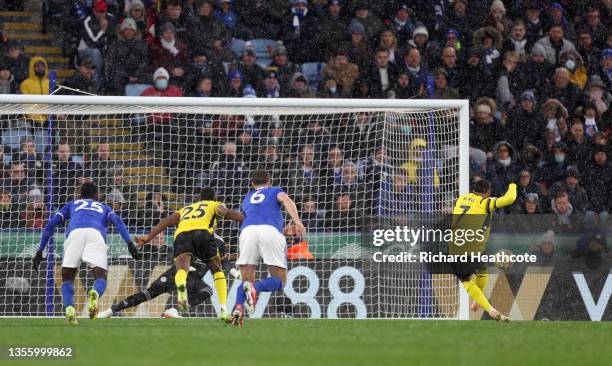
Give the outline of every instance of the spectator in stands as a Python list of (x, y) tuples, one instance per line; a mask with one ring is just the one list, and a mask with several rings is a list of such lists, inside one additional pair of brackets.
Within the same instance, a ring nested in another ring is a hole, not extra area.
[(553, 200), (551, 200), (551, 210), (555, 215), (551, 217), (552, 221), (549, 226), (554, 232), (578, 232), (580, 225), (578, 218), (574, 211), (574, 209), (570, 202), (568, 193), (564, 191), (560, 191), (555, 196)]
[(303, 74), (298, 72), (293, 75), (291, 81), (290, 88), (287, 94), (287, 97), (292, 98), (314, 98), (315, 94), (308, 84)]
[(529, 215), (536, 215), (542, 213), (540, 207), (539, 198), (538, 194), (534, 193), (529, 193), (522, 202), (521, 209), (519, 212), (520, 214)]
[(579, 165), (590, 160), (592, 156), (592, 144), (591, 137), (585, 134), (585, 130), (582, 121), (578, 118), (574, 118), (571, 123), (570, 129), (570, 133), (566, 142), (568, 146), (568, 151), (569, 163), (573, 165)]
[(492, 73), (496, 67), (500, 60), (501, 55), (500, 51), (502, 44), (502, 36), (494, 27), (484, 27), (477, 30), (474, 34), (474, 46), (483, 50), (483, 61), (486, 73)]
[(313, 196), (309, 195), (303, 196), (299, 212), (300, 212), (302, 222), (307, 232), (313, 232), (322, 231), (325, 226), (325, 216), (323, 210), (318, 209), (316, 200)]
[(554, 65), (548, 62), (545, 57), (545, 51), (543, 46), (539, 44), (535, 44), (532, 48), (531, 52), (531, 56), (527, 62), (520, 67), (520, 72), (524, 75), (530, 75), (524, 79), (525, 83), (524, 88), (535, 91), (536, 96), (543, 97), (542, 92), (541, 92), (549, 83), (555, 69)]
[(459, 87), (459, 67), (457, 63), (457, 52), (454, 48), (446, 46), (442, 49), (441, 60), (441, 67), (446, 74), (448, 84), (451, 88), (456, 89)]
[(562, 27), (565, 37), (572, 42), (576, 41), (575, 40), (575, 35), (574, 24), (563, 15), (563, 6), (556, 2), (550, 6), (549, 11), (550, 12), (549, 17), (549, 28), (555, 25), (559, 25)]
[(340, 0), (328, 0), (326, 9), (324, 13), (319, 16), (319, 29), (318, 46), (323, 50), (321, 60), (327, 60), (334, 55), (338, 46), (343, 43), (346, 37), (347, 25), (341, 13), (343, 9), (343, 2)]
[(581, 113), (584, 121), (584, 128), (585, 132), (588, 137), (592, 137), (600, 130), (608, 130), (611, 126), (612, 122), (607, 118), (605, 122), (602, 118), (601, 120), (599, 113), (595, 104), (587, 100), (583, 105)]
[(548, 263), (552, 261), (556, 258), (555, 249), (556, 245), (555, 232), (551, 230), (547, 230), (541, 237), (538, 242), (534, 247), (531, 252), (531, 253), (536, 255), (537, 259), (536, 258), (537, 263), (543, 264)]
[(208, 78), (212, 81), (213, 88), (212, 93), (219, 96), (224, 90), (227, 83), (227, 77), (223, 65), (217, 60), (209, 58), (208, 52), (201, 48), (197, 48), (191, 52), (191, 65), (187, 69), (187, 73), (186, 77), (188, 81), (186, 87), (189, 93), (194, 93), (203, 79)]
[(448, 85), (448, 74), (446, 70), (441, 68), (439, 68), (433, 71), (434, 81), (434, 86), (433, 99), (459, 99), (459, 94), (457, 90), (453, 88)]
[(371, 51), (368, 40), (367, 40), (364, 26), (359, 22), (353, 22), (348, 26), (347, 31), (350, 40), (341, 45), (341, 48), (347, 51), (351, 63), (355, 64), (360, 68), (367, 67), (371, 59)]
[(533, 144), (525, 143), (520, 151), (517, 161), (521, 165), (522, 169), (528, 169), (532, 174), (532, 180), (535, 181), (535, 176), (534, 172), (540, 167), (543, 157), (542, 152)]
[(505, 128), (506, 132), (505, 137), (510, 143), (518, 149), (522, 149), (525, 144), (537, 144), (542, 135), (545, 124), (541, 114), (537, 112), (536, 105), (536, 100), (534, 95), (530, 90), (522, 93), (518, 100), (518, 104), (511, 109), (509, 113)]
[(26, 206), (25, 211), (21, 212), (20, 217), (20, 221), (25, 224), (25, 229), (43, 229), (48, 216), (45, 208), (44, 199), (42, 192), (37, 188), (35, 188), (28, 192), (28, 202)]
[[(46, 95), (50, 93), (49, 88), (48, 68), (46, 60), (41, 57), (33, 57), (30, 61), (28, 78), (22, 81), (20, 85), (20, 90), (21, 94), (25, 94)], [(38, 118), (34, 120), (41, 122)], [(42, 119), (46, 121), (46, 118)]]
[(263, 82), (263, 86), (260, 92), (260, 97), (265, 98), (279, 98), (285, 91), (281, 89), (281, 87), (278, 81), (277, 73), (276, 70), (278, 69), (272, 67), (268, 67)]
[(602, 51), (601, 59), (598, 71), (597, 72), (597, 76), (599, 76), (599, 80), (604, 84), (608, 92), (612, 89), (612, 47), (608, 47)]
[(210, 60), (222, 64), (226, 63), (231, 64), (235, 62), (237, 58), (235, 53), (229, 48), (225, 38), (223, 35), (217, 35), (213, 40), (213, 44), (212, 48), (207, 50)]
[(476, 103), (475, 110), (475, 114), (472, 121), (470, 123), (470, 146), (474, 148), (479, 149), (486, 153), (491, 157), (493, 157), (493, 148), (497, 141), (500, 141), (503, 137), (503, 128), (500, 121), (494, 116), (496, 108), (495, 102), (491, 98), (482, 97)]
[(471, 46), (472, 40), (472, 29), (473, 25), (466, 15), (466, 12), (468, 4), (468, 0), (458, 0), (453, 3), (449, 4), (449, 8), (445, 13), (445, 18), (444, 22), (443, 33), (450, 29), (456, 30), (459, 34), (459, 38), (458, 40), (463, 47), (467, 47)]
[(428, 70), (421, 66), (421, 55), (418, 49), (412, 48), (405, 53), (404, 58), (404, 62), (400, 67), (409, 73), (412, 84), (416, 89), (420, 89), (422, 85), (426, 86), (429, 74)]
[(137, 26), (134, 20), (130, 18), (125, 18), (120, 26), (120, 33), (117, 40), (108, 51), (106, 61), (106, 65), (108, 72), (107, 81), (108, 79), (107, 87), (109, 91), (117, 95), (124, 95), (126, 84), (144, 84), (148, 82), (147, 70), (149, 66), (149, 54), (147, 46), (137, 29)]
[[(370, 4), (368, 0), (359, 0), (354, 8), (355, 12), (354, 17), (351, 21), (351, 25), (358, 23), (364, 27), (365, 35), (366, 39), (369, 44), (374, 44), (378, 43), (378, 37), (383, 28), (383, 23), (374, 13), (370, 11)], [(406, 34), (406, 39), (410, 39), (410, 34)]]
[(259, 157), (257, 153), (257, 149), (259, 148), (256, 137), (254, 138), (252, 130), (246, 129), (246, 128), (238, 135), (237, 146), (239, 160), (243, 161), (246, 165), (250, 166), (258, 161)]
[(240, 198), (241, 188), (247, 173), (245, 163), (239, 159), (236, 143), (232, 140), (228, 140), (223, 146), (218, 158), (211, 166), (208, 172), (208, 177), (204, 171), (199, 175), (203, 186), (207, 186), (217, 187), (219, 194), (229, 200), (234, 200), (236, 204)]
[(540, 39), (545, 35), (547, 25), (545, 19), (541, 15), (541, 4), (539, 0), (527, 0), (523, 6), (523, 8), (525, 11), (525, 20), (526, 24), (527, 36), (529, 42), (534, 43)]
[(599, 67), (599, 63), (601, 58), (602, 50), (597, 47), (593, 45), (593, 39), (590, 33), (587, 28), (581, 28), (577, 34), (576, 49), (582, 58), (585, 66), (589, 75), (596, 73)]
[(0, 189), (0, 229), (16, 228), (19, 224), (19, 210), (8, 187), (3, 187), (5, 188)]
[(383, 187), (380, 191), (380, 194), (374, 193), (374, 207), (378, 207), (377, 213), (389, 217), (394, 217), (399, 218), (413, 211), (411, 188), (407, 183), (407, 176), (400, 171), (387, 177), (385, 181), (383, 181)]
[(501, 113), (508, 112), (516, 105), (516, 101), (521, 92), (521, 87), (522, 83), (520, 73), (516, 71), (519, 60), (518, 56), (515, 51), (510, 51), (503, 55), (502, 67), (498, 75), (496, 90), (496, 102)]
[(542, 94), (545, 99), (557, 99), (569, 112), (574, 113), (579, 101), (580, 95), (580, 91), (576, 85), (570, 83), (570, 76), (568, 70), (562, 67), (556, 69), (555, 73), (552, 79), (552, 83), (548, 85), (542, 90)]
[(605, 223), (611, 208), (612, 192), (612, 165), (608, 160), (608, 149), (598, 146), (593, 149), (593, 155), (591, 164), (586, 168), (585, 181), (585, 186), (590, 198), (590, 215), (594, 217), (594, 213), (598, 213), (600, 225)]
[(200, 97), (214, 97), (218, 96), (215, 87), (213, 86), (213, 82), (211, 78), (209, 77), (203, 77), (197, 84), (197, 86), (195, 92), (196, 93), (191, 96)]
[(96, 151), (89, 160), (85, 163), (85, 176), (91, 178), (98, 187), (107, 187), (111, 186), (113, 177), (109, 175), (117, 163), (111, 158), (111, 151), (109, 143), (106, 141), (99, 141), (97, 147)]
[(540, 45), (544, 48), (546, 61), (554, 65), (559, 65), (559, 56), (566, 51), (575, 51), (575, 48), (571, 41), (565, 39), (563, 29), (561, 25), (552, 25), (548, 31), (548, 36), (542, 38), (537, 41), (536, 44)]
[(489, 14), (486, 20), (484, 21), (483, 26), (487, 27), (491, 27), (497, 30), (501, 34), (509, 33), (508, 32), (510, 29), (510, 21), (506, 17), (506, 9), (503, 2), (500, 0), (494, 0), (490, 7)]
[(165, 23), (160, 29), (161, 36), (150, 46), (151, 68), (155, 70), (161, 67), (167, 70), (171, 74), (173, 78), (179, 78), (184, 77), (187, 65), (189, 64), (189, 52), (186, 45), (175, 38), (176, 31), (172, 23)]
[(238, 21), (238, 17), (232, 8), (231, 0), (218, 0), (218, 9), (214, 11), (215, 18), (223, 24), (230, 34), (234, 35)]
[(295, 166), (291, 169), (292, 175), (290, 184), (292, 193), (293, 195), (302, 196), (311, 195), (309, 196), (318, 197), (320, 192), (320, 188), (319, 169), (318, 164), (315, 159), (315, 148), (311, 145), (304, 145), (300, 150)]
[(357, 65), (349, 62), (349, 58), (348, 53), (344, 50), (341, 49), (336, 51), (335, 55), (325, 66), (322, 71), (322, 78), (333, 77), (338, 83), (342, 92), (341, 96), (345, 97), (350, 96), (352, 92), (354, 83), (359, 76), (359, 69)]
[[(149, 43), (153, 42), (155, 35), (155, 19), (147, 13), (144, 5), (141, 0), (132, 0), (127, 6), (126, 15), (127, 19), (133, 19), (136, 27), (135, 31), (139, 39), (145, 40)], [(123, 22), (120, 23), (121, 33), (123, 30)]]
[(59, 207), (63, 205), (74, 198), (75, 190), (81, 184), (80, 180), (83, 176), (83, 169), (80, 164), (72, 160), (72, 150), (71, 146), (66, 139), (62, 139), (57, 146), (55, 153), (55, 159), (53, 163), (53, 168), (54, 186), (56, 187), (57, 197), (56, 203)]
[(161, 219), (167, 217), (170, 212), (168, 205), (168, 199), (165, 194), (158, 191), (147, 192), (142, 208), (139, 211), (138, 216), (137, 227), (146, 230), (158, 224)]
[(568, 157), (568, 148), (566, 142), (558, 141), (553, 146), (553, 150), (552, 159), (545, 160), (545, 164), (542, 168), (544, 173), (547, 177), (548, 182), (554, 183), (555, 182), (563, 179), (570, 164)]
[(322, 82), (317, 92), (317, 98), (342, 98), (342, 91), (339, 87), (338, 82), (332, 77), (328, 76), (323, 78)]
[(288, 162), (284, 160), (279, 152), (279, 148), (270, 142), (265, 146), (260, 149), (260, 153), (261, 159), (258, 164), (257, 170), (265, 170), (271, 173), (271, 176), (278, 182), (280, 186), (285, 188), (290, 186), (289, 178), (292, 173)]
[(125, 209), (134, 209), (135, 213), (137, 208), (133, 206), (137, 203), (137, 197), (131, 191), (131, 184), (126, 180), (124, 167), (119, 164), (115, 164), (112, 169), (109, 170), (108, 175), (111, 178), (110, 185), (105, 187), (107, 196), (106, 201), (112, 201), (114, 197), (107, 197), (111, 194), (115, 194), (114, 199), (117, 203), (123, 203)]
[(165, 68), (161, 67), (153, 72), (153, 77), (154, 85), (144, 90), (141, 96), (159, 96), (164, 97), (183, 96), (182, 91), (177, 87), (173, 85), (169, 85), (170, 76), (168, 72)]
[(189, 36), (187, 32), (187, 24), (188, 16), (183, 12), (182, 0), (167, 0), (165, 13), (161, 14), (160, 19), (155, 26), (155, 29), (158, 36), (162, 34), (158, 32), (165, 24), (169, 23), (174, 26), (176, 39), (185, 44), (189, 41)]
[(536, 197), (539, 197), (539, 191), (538, 187), (533, 179), (531, 171), (527, 169), (522, 169), (518, 175), (517, 194), (517, 198), (515, 204), (511, 207), (510, 211), (520, 212), (525, 208), (524, 204), (527, 199), (532, 195), (536, 194)]
[(230, 66), (230, 71), (239, 71), (244, 85), (249, 84), (257, 90), (261, 89), (265, 73), (264, 69), (256, 63), (256, 54), (255, 50), (251, 44), (247, 43), (240, 61), (237, 63)]
[(108, 13), (108, 6), (104, 0), (95, 0), (92, 10), (92, 15), (86, 17), (81, 26), (79, 46), (78, 45), (79, 57), (82, 59), (92, 59), (96, 67), (97, 73), (94, 77), (99, 86), (104, 77), (103, 68), (103, 60), (106, 54), (108, 47), (115, 37), (115, 20), (114, 16)]
[(106, 194), (105, 200), (107, 204), (111, 207), (113, 211), (119, 215), (124, 221), (128, 223), (128, 226), (131, 226), (132, 221), (129, 216), (130, 212), (127, 208), (126, 201), (122, 193), (117, 189), (113, 188), (110, 192)]
[(225, 97), (243, 97), (245, 91), (247, 87), (253, 91), (253, 96), (255, 96), (255, 90), (251, 84), (243, 85), (243, 77), (242, 73), (238, 70), (233, 70), (235, 71), (230, 71), (228, 75), (229, 83), (227, 90), (225, 92)]
[(505, 38), (502, 44), (502, 54), (511, 51), (515, 51), (520, 61), (523, 62), (527, 60), (530, 51), (533, 45), (526, 36), (526, 30), (525, 23), (521, 19), (517, 19), (512, 23), (511, 27), (511, 31), (508, 37)]
[[(238, 38), (247, 39), (278, 39), (283, 21), (283, 17), (287, 7), (287, 1), (283, 0), (237, 0), (235, 4), (239, 17), (237, 34)], [(260, 21), (263, 19), (267, 21)]]
[(472, 48), (467, 51), (467, 62), (459, 71), (458, 80), (460, 94), (465, 97), (469, 98), (470, 102), (474, 103), (481, 97), (487, 95), (494, 95), (494, 81), (493, 76), (485, 71), (484, 62), (483, 64), (484, 55), (482, 50), (477, 48)]
[(601, 264), (601, 256), (608, 252), (608, 248), (606, 238), (606, 236), (598, 233), (592, 233), (588, 232), (579, 238), (576, 244), (576, 249), (570, 252), (570, 258), (575, 258), (586, 257), (585, 263), (590, 267), (598, 268)]
[(14, 76), (17, 83), (20, 83), (24, 80), (29, 76), (29, 70), (30, 58), (23, 54), (21, 47), (13, 42), (9, 41), (6, 46), (6, 51), (3, 62), (6, 63)]
[(27, 201), (27, 194), (31, 189), (35, 187), (34, 180), (28, 177), (25, 165), (24, 163), (17, 161), (12, 161), (11, 163), (9, 177), (5, 178), (2, 186), (9, 191), (13, 198), (13, 202), (19, 206), (18, 209), (25, 205)]
[(508, 185), (516, 180), (519, 174), (520, 168), (519, 164), (516, 161), (516, 154), (514, 149), (507, 141), (500, 141), (493, 147), (493, 158), (486, 162), (486, 177), (491, 183), (491, 194), (495, 196), (501, 196), (507, 189)]
[(579, 182), (580, 176), (578, 169), (573, 166), (567, 169), (564, 181), (557, 182), (550, 188), (554, 195), (557, 192), (564, 191), (568, 193), (570, 203), (571, 203), (577, 213), (584, 214), (590, 205), (587, 192)]
[(394, 99), (409, 99), (416, 98), (425, 94), (426, 92), (424, 84), (421, 84), (419, 91), (411, 82), (409, 73), (405, 70), (400, 70), (398, 73), (398, 78), (396, 83), (391, 93)]
[(213, 48), (214, 40), (222, 39), (226, 45), (231, 43), (231, 37), (230, 33), (223, 24), (215, 18), (213, 11), (213, 4), (211, 0), (202, 0), (197, 3), (197, 15), (189, 19), (187, 23), (188, 45), (192, 48), (200, 47)]
[(367, 80), (369, 87), (369, 98), (387, 99), (388, 93), (397, 79), (397, 66), (389, 62), (389, 50), (385, 48), (378, 48), (375, 53), (373, 61), (369, 68), (365, 69), (362, 77)]
[(19, 87), (14, 75), (12, 75), (10, 68), (6, 62), (0, 61), (0, 94), (17, 94)]
[(564, 68), (568, 70), (570, 82), (576, 86), (581, 90), (585, 87), (588, 77), (586, 67), (584, 66), (583, 59), (577, 51), (566, 51), (560, 55), (560, 63)]
[(14, 156), (12, 160), (22, 162), (24, 163), (26, 170), (26, 175), (30, 178), (34, 178), (37, 184), (42, 185), (45, 178), (46, 169), (43, 155), (36, 152), (36, 145), (34, 139), (31, 137), (23, 137), (21, 144), (21, 149), (19, 153)]
[(590, 7), (587, 11), (585, 24), (584, 22), (583, 26), (588, 29), (593, 39), (596, 46), (603, 49), (610, 46), (606, 46), (606, 39), (609, 33), (609, 24), (605, 25), (601, 23), (601, 15), (599, 9), (596, 7)]
[(394, 12), (394, 16), (391, 20), (391, 25), (398, 39), (400, 44), (405, 44), (414, 36), (414, 32), (417, 27), (416, 23), (411, 17), (413, 9), (409, 8), (407, 4), (401, 3), (395, 6)]
[[(440, 52), (437, 42), (430, 40), (428, 30), (423, 25), (419, 25), (413, 32), (413, 38), (408, 41), (408, 47), (417, 48), (422, 56), (421, 59), (421, 65), (426, 69), (430, 69), (434, 64)], [(397, 52), (399, 57), (393, 62), (401, 64), (401, 57), (403, 50)]]
[(273, 60), (269, 67), (276, 68), (277, 79), (280, 85), (280, 89), (284, 91), (289, 89), (290, 83), (292, 77), (295, 73), (300, 71), (299, 67), (300, 66), (288, 60), (288, 51), (286, 47), (281, 43), (283, 42), (279, 42), (272, 52)]
[(325, 227), (329, 230), (334, 231), (351, 231), (355, 230), (359, 231), (361, 228), (361, 220), (358, 219), (357, 215), (357, 211), (354, 206), (354, 201), (349, 193), (338, 193), (334, 199), (333, 209), (328, 211)]
[(82, 92), (95, 95), (99, 94), (99, 86), (95, 79), (95, 76), (97, 72), (96, 66), (93, 60), (89, 58), (87, 59), (79, 59), (79, 63), (77, 71), (73, 76), (64, 81), (63, 85), (75, 90), (65, 89), (61, 90), (61, 94), (66, 95), (82, 95)]

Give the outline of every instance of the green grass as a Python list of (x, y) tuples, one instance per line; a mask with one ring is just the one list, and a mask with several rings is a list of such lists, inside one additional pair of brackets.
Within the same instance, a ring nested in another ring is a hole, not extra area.
[(247, 320), (243, 328), (228, 326), (217, 320), (185, 319), (103, 319), (92, 321), (83, 318), (78, 326), (67, 326), (62, 319), (0, 319), (0, 347), (32, 345), (69, 345), (74, 347), (75, 357), (73, 361), (42, 360), (0, 361), (0, 365), (66, 365), (109, 366), (166, 365), (171, 366), (204, 365), (280, 365), (284, 366), (305, 365), (395, 365), (467, 365), (471, 366), (532, 365), (609, 365), (612, 358), (612, 323), (574, 322), (524, 322), (498, 323), (491, 321), (326, 320)]

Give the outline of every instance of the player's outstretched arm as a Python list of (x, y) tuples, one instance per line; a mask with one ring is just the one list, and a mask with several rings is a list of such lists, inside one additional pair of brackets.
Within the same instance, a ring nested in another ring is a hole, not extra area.
[(301, 221), (294, 201), (285, 193), (281, 191), (277, 196), (278, 201), (282, 204), (289, 215), (294, 222), (296, 235), (301, 236), (305, 235), (305, 230), (304, 226)]
[(141, 253), (137, 249), (130, 237), (129, 233), (125, 224), (119, 215), (114, 212), (110, 212), (109, 219), (117, 229), (120, 234), (122, 238), (125, 242), (132, 257), (138, 260), (142, 258)]
[(142, 236), (136, 237), (135, 239), (138, 245), (141, 246), (149, 242), (168, 227), (172, 226), (176, 226), (180, 221), (180, 215), (177, 211), (171, 215), (161, 220), (156, 226), (152, 228), (150, 232)]
[(492, 199), (490, 204), (493, 205), (492, 211), (498, 208), (506, 207), (511, 205), (515, 202), (517, 195), (517, 185), (514, 183), (510, 183), (508, 189), (504, 195), (495, 199)]
[(44, 229), (38, 249), (32, 261), (32, 269), (37, 271), (41, 261), (42, 261), (42, 254), (45, 248), (54, 232), (56, 227), (62, 223), (65, 219), (69, 212), (66, 205), (59, 211), (54, 214), (50, 219)]
[(235, 210), (229, 209), (225, 206), (223, 205), (219, 205), (216, 209), (216, 213), (220, 216), (226, 218), (239, 222), (242, 222), (244, 219), (244, 215), (241, 213)]

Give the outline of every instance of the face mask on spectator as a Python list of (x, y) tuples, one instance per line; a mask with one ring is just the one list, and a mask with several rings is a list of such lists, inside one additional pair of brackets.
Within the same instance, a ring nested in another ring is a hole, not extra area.
[(565, 160), (565, 154), (555, 154), (555, 161), (558, 163), (563, 163)]
[(571, 72), (573, 72), (575, 70), (576, 64), (574, 60), (570, 59), (566, 60), (566, 61), (564, 65), (566, 69), (567, 69)]
[(335, 93), (337, 89), (336, 87), (331, 87), (333, 88), (329, 88), (329, 89), (331, 93)]
[(509, 157), (505, 159), (498, 159), (499, 163), (503, 166), (506, 167), (510, 165), (511, 163), (511, 158)]
[(168, 80), (166, 79), (158, 79), (156, 80), (155, 81), (155, 87), (158, 89), (163, 90), (167, 89), (168, 85)]

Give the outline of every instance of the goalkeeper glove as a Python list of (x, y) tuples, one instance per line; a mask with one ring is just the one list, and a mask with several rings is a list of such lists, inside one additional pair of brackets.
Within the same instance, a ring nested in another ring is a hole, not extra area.
[(142, 259), (142, 255), (138, 250), (132, 241), (130, 241), (127, 243), (128, 249), (133, 259), (138, 260)]
[(38, 250), (32, 260), (32, 269), (38, 272), (39, 266), (43, 258), (43, 254), (41, 250)]

